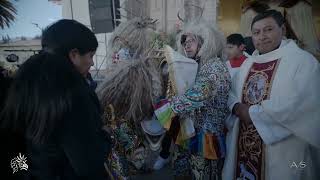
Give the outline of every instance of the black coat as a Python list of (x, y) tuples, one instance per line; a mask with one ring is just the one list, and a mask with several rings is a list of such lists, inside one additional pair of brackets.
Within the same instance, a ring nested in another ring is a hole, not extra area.
[[(109, 153), (110, 145), (109, 136), (101, 129), (102, 125), (102, 121), (100, 121), (100, 108), (98, 100), (95, 94), (88, 88), (88, 94), (90, 94), (87, 101), (81, 100), (82, 96), (75, 95), (74, 102), (76, 105), (72, 111), (73, 113), (66, 117), (65, 121), (61, 127), (50, 139), (47, 143), (39, 145), (31, 143), (33, 142), (27, 139), (27, 154), (29, 158), (30, 168), (29, 178), (34, 179), (42, 179), (51, 180), (59, 178), (59, 180), (88, 179), (107, 179), (107, 175), (103, 165)], [(85, 102), (88, 104), (83, 104)]]
[[(30, 81), (29, 86), (35, 81), (39, 81), (47, 78), (49, 83), (45, 83), (44, 86), (57, 87), (62, 87), (67, 86), (73, 90), (69, 94), (71, 101), (71, 107), (63, 117), (57, 121), (54, 129), (48, 138), (43, 143), (36, 143), (33, 139), (28, 130), (28, 124), (25, 125), (22, 139), (21, 147), (17, 146), (14, 152), (20, 152), (27, 157), (28, 171), (21, 170), (17, 173), (11, 174), (11, 178), (34, 180), (66, 180), (91, 179), (104, 180), (108, 178), (104, 165), (111, 147), (110, 137), (106, 132), (102, 130), (101, 109), (98, 99), (94, 91), (90, 88), (85, 79), (80, 75), (75, 75), (69, 72), (68, 68), (65, 68), (64, 62), (56, 59), (47, 62), (44, 60), (35, 58), (27, 61), (20, 69), (21, 75), (25, 72), (25, 76), (21, 76), (24, 81)], [(41, 93), (40, 97), (47, 98), (46, 93)], [(31, 77), (34, 73), (34, 79)], [(16, 82), (19, 76), (16, 77)], [(33, 102), (26, 102), (31, 104)], [(53, 89), (51, 92), (55, 92)]]

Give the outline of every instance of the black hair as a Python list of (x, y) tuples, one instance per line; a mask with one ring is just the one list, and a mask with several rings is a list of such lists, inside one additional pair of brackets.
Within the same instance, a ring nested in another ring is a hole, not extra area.
[(253, 55), (251, 54), (253, 53), (255, 49), (252, 39), (251, 35), (250, 37), (245, 37), (244, 40), (245, 48), (245, 52), (249, 54), (249, 55)]
[(238, 47), (243, 44), (244, 44), (244, 39), (242, 35), (240, 34), (232, 34), (228, 36), (227, 39), (227, 44), (237, 45)]
[(57, 53), (66, 57), (67, 57), (68, 53), (73, 49), (77, 49), (81, 55), (83, 55), (90, 51), (95, 51), (98, 46), (98, 42), (96, 37), (90, 29), (84, 25), (74, 20), (62, 19), (50, 25), (43, 31), (42, 36), (41, 45), (42, 43), (42, 49), (45, 51)]
[(275, 20), (279, 27), (281, 27), (284, 23), (285, 25), (285, 20), (281, 13), (279, 11), (273, 10), (267, 10), (255, 16), (251, 24), (251, 30), (253, 26), (256, 22), (266, 18), (271, 17)]
[(263, 2), (255, 1), (254, 1), (251, 3), (250, 4), (248, 8), (250, 8), (257, 13), (261, 13), (271, 8), (270, 7), (268, 4), (267, 4)]
[(1, 65), (0, 67), (0, 109), (2, 109), (4, 104), (4, 100), (5, 102), (7, 92), (13, 79), (9, 76), (4, 74), (7, 74), (6, 69), (4, 69)]
[(13, 82), (8, 92), (6, 102), (2, 110), (1, 115), (2, 127), (24, 134), (35, 143), (42, 143), (53, 133), (60, 122), (66, 120), (66, 115), (70, 113), (75, 94), (75, 90), (82, 91), (87, 86), (85, 80), (72, 64), (72, 62), (60, 55), (43, 52), (29, 58), (20, 68), (17, 72)]

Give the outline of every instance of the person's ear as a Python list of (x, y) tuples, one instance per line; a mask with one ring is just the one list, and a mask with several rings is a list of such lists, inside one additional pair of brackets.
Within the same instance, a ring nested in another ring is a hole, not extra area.
[(69, 51), (68, 56), (70, 60), (74, 63), (75, 63), (77, 58), (78, 58), (79, 54), (79, 51), (77, 49), (73, 49)]

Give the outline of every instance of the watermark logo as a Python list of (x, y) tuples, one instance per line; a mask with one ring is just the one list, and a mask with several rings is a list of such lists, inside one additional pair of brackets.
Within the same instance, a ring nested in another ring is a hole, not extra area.
[(13, 169), (13, 174), (19, 171), (20, 170), (26, 170), (26, 171), (28, 170), (27, 159), (23, 154), (22, 156), (20, 152), (19, 155), (11, 160), (10, 164), (12, 169)]
[(306, 162), (302, 161), (298, 162), (293, 161), (290, 165), (290, 168), (295, 169), (303, 169), (307, 167), (307, 166)]

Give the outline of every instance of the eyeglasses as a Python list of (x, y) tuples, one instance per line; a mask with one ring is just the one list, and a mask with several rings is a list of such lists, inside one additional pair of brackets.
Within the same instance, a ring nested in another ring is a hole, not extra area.
[(193, 44), (197, 41), (196, 40), (192, 38), (193, 39), (188, 39), (190, 40), (186, 41), (182, 44), (184, 48), (185, 47), (188, 45), (188, 46)]

